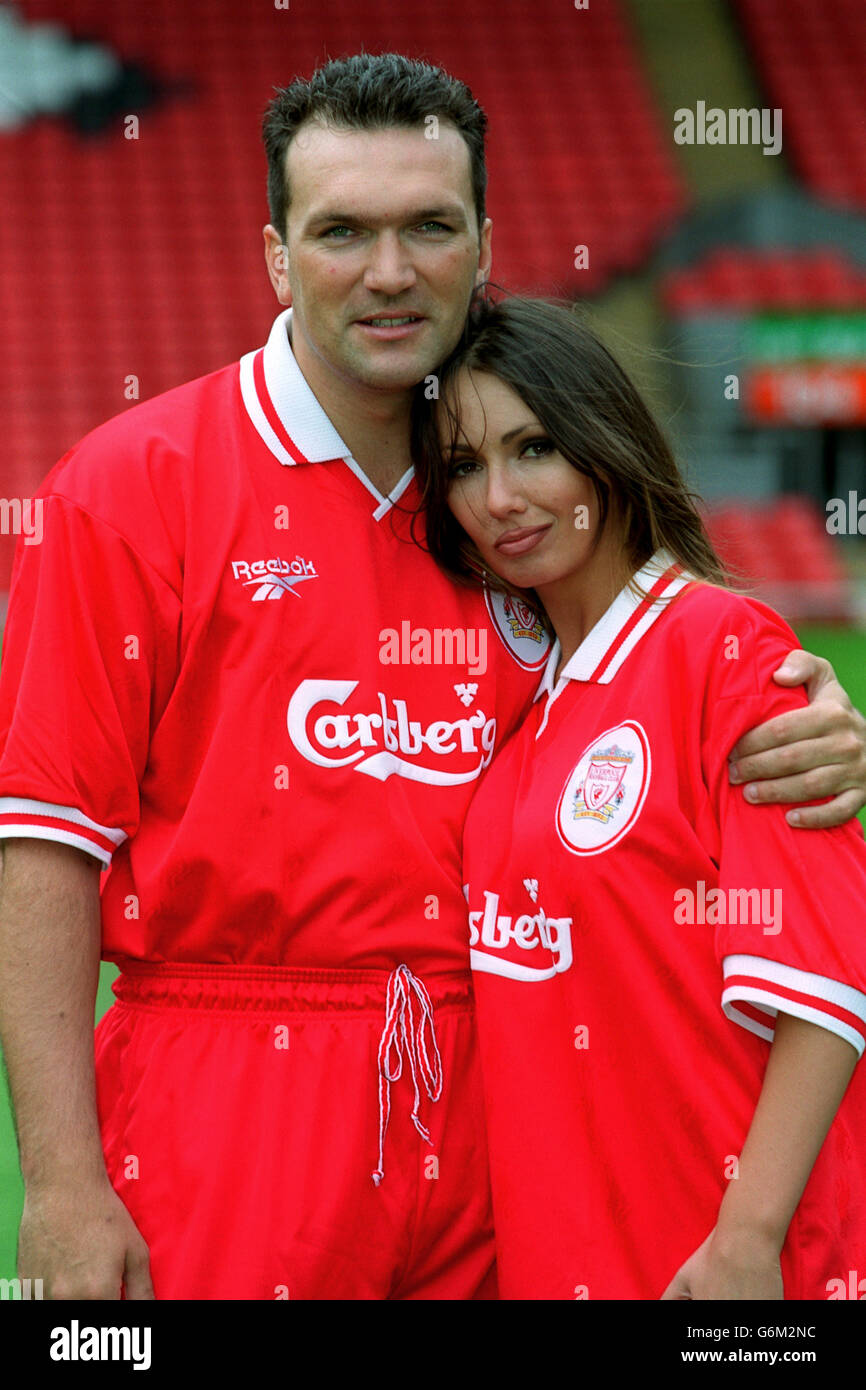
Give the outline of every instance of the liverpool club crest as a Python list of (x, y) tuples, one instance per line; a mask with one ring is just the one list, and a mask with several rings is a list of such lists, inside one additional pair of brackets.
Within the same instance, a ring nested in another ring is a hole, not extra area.
[(540, 616), (530, 603), (518, 597), (484, 587), (485, 601), (494, 629), (508, 650), (521, 667), (528, 670), (539, 670), (544, 666), (552, 645), (551, 636)]
[(623, 804), (625, 797), (623, 785), (626, 770), (633, 761), (635, 755), (616, 743), (607, 748), (595, 751), (591, 754), (589, 766), (583, 781), (574, 794), (572, 815), (575, 820), (583, 816), (590, 816), (607, 824)]
[(567, 849), (579, 855), (593, 855), (611, 848), (631, 829), (641, 812), (651, 781), (651, 760), (649, 743), (645, 729), (636, 721), (628, 720), (598, 735), (584, 751), (570, 772), (559, 798), (556, 814), (556, 828), (560, 839)]
[(544, 630), (540, 619), (533, 608), (528, 604), (510, 595), (504, 597), (503, 614), (515, 639), (522, 638), (527, 638), (539, 644), (544, 640)]

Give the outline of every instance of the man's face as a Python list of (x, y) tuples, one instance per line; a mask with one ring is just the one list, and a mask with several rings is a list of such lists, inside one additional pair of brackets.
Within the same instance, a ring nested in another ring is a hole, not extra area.
[(281, 303), (293, 305), (293, 345), (303, 369), (305, 359), (350, 383), (389, 392), (406, 391), (434, 370), (460, 338), (473, 289), (490, 275), (490, 219), (478, 230), (472, 193), (469, 150), (456, 128), (440, 120), (437, 139), (426, 139), (424, 127), (368, 131), (330, 130), (312, 121), (301, 128), (289, 146), (287, 158), (290, 198), (285, 252), (280, 253), (280, 238), (272, 227), (264, 229), (270, 275)]

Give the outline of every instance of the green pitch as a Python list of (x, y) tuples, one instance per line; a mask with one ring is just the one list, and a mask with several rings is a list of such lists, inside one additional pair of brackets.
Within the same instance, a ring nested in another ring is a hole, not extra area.
[[(13, 1129), (5, 1085), (0, 1088), (0, 1278), (12, 1278), (15, 1273), (16, 1238), (23, 1196)], [(798, 635), (804, 647), (828, 658), (858, 709), (866, 711), (866, 635), (845, 629), (822, 627), (798, 628)], [(96, 1020), (100, 1018), (113, 1000), (110, 985), (117, 972), (113, 966), (103, 964), (96, 1008)], [(866, 810), (860, 818), (866, 826)]]

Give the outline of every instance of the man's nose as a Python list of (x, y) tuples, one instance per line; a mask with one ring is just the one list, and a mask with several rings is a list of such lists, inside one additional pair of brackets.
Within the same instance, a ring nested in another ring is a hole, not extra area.
[(395, 233), (385, 232), (375, 238), (364, 276), (365, 287), (369, 290), (394, 297), (414, 285), (416, 277), (410, 254)]

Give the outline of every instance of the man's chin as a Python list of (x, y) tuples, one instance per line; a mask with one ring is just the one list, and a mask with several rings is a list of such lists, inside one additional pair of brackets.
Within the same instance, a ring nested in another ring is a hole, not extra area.
[(355, 378), (371, 389), (389, 392), (411, 391), (429, 375), (434, 372), (437, 363), (429, 361), (426, 356), (421, 360), (407, 357), (402, 361), (372, 361), (356, 362), (352, 364)]
[(424, 322), (415, 340), (394, 340), (360, 344), (356, 341), (348, 345), (347, 362), (356, 377), (373, 388), (384, 390), (409, 390), (433, 373), (448, 354), (448, 344), (443, 344), (441, 328), (428, 320)]

